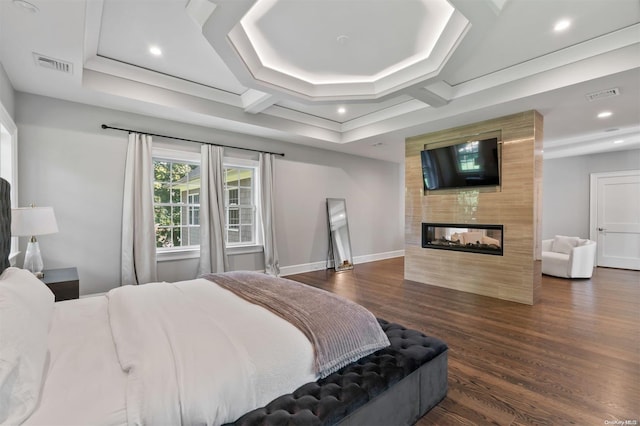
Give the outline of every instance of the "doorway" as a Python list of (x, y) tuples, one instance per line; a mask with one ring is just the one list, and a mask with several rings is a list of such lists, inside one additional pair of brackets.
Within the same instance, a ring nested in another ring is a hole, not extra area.
[(597, 241), (596, 266), (640, 270), (640, 170), (625, 171), (591, 174), (590, 219), (590, 239)]
[[(17, 178), (18, 174), (17, 165), (17, 127), (12, 118), (0, 102), (0, 176), (6, 180), (11, 184), (11, 208), (18, 207), (18, 189)], [(10, 262), (14, 262), (18, 252), (18, 237), (12, 237), (11, 242), (11, 252), (9, 258)]]

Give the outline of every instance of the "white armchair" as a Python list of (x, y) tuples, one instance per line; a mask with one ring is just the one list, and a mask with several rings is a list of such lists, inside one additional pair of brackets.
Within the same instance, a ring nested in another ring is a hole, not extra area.
[(556, 236), (555, 239), (542, 240), (542, 273), (548, 275), (566, 278), (591, 278), (593, 271), (595, 261), (596, 247), (596, 242), (586, 239), (581, 239), (577, 237)]

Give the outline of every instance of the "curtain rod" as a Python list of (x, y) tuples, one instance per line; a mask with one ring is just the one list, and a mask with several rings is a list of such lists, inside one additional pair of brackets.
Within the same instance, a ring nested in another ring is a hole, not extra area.
[(132, 133), (139, 133), (143, 134), (171, 139), (204, 144), (243, 150), (276, 155), (284, 157), (285, 155), (284, 153), (280, 153), (261, 150), (248, 148), (245, 148), (209, 142), (189, 139), (159, 134), (157, 134), (141, 131), (114, 127), (103, 124), (101, 126), (102, 129), (110, 129)]

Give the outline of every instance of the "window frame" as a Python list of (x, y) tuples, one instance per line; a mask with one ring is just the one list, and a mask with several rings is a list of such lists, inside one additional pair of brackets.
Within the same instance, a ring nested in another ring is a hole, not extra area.
[[(253, 187), (254, 223), (253, 227), (254, 237), (254, 242), (247, 244), (234, 244), (230, 246), (225, 241), (227, 254), (230, 255), (258, 253), (263, 251), (262, 223), (259, 212), (261, 199), (260, 196), (260, 168), (259, 161), (231, 156), (223, 156), (223, 168), (231, 167), (248, 168), (253, 168)], [(152, 151), (152, 160), (161, 159), (171, 161), (196, 163), (201, 166), (201, 156), (200, 152), (173, 149), (153, 146)], [(200, 246), (187, 246), (185, 247), (165, 247), (156, 249), (156, 258), (158, 262), (199, 258), (200, 254)]]
[[(468, 174), (477, 172), (480, 170), (480, 166), (476, 166), (478, 158), (480, 158), (479, 141), (470, 141), (464, 144), (464, 148), (458, 148), (455, 152), (456, 160), (456, 168), (459, 173), (464, 174)], [(468, 164), (472, 164), (472, 166), (468, 168), (464, 168), (463, 166)], [(460, 151), (462, 149), (466, 150), (463, 152)]]
[[(163, 160), (177, 162), (193, 163), (201, 166), (201, 156), (199, 152), (195, 152), (182, 150), (177, 150), (159, 147), (152, 147), (152, 161)], [(157, 261), (166, 261), (193, 258), (198, 258), (200, 249), (198, 244), (189, 246), (169, 247), (156, 247), (156, 255)], [(156, 205), (155, 200), (153, 204), (155, 210)], [(190, 197), (191, 193), (186, 196)]]
[[(250, 159), (227, 156), (223, 157), (223, 168), (239, 168), (252, 169), (253, 173), (252, 191), (253, 223), (252, 232), (254, 237), (252, 242), (242, 243), (242, 242), (230, 244), (226, 241), (227, 230), (228, 224), (225, 219), (225, 241), (228, 254), (233, 254), (237, 252), (245, 252), (262, 251), (263, 245), (261, 216), (259, 213), (261, 199), (260, 196), (260, 168), (259, 161)], [(227, 203), (227, 197), (225, 197), (225, 203), (224, 208), (226, 217), (228, 208)], [(242, 205), (238, 204), (239, 209)]]

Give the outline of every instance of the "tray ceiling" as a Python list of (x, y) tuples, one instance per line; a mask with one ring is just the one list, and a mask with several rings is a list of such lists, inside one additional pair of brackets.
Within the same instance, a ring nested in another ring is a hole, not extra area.
[[(0, 0), (0, 60), (16, 90), (134, 112), (242, 133), (401, 162), (405, 137), (529, 109), (537, 109), (545, 116), (545, 156), (566, 155), (569, 146), (579, 153), (634, 147), (640, 145), (640, 89), (640, 4), (635, 0), (413, 0), (400, 2), (389, 0), (299, 0), (157, 0), (153, 1), (93, 0), (30, 0), (38, 12), (30, 12), (8, 0)], [(33, 52), (72, 64), (72, 75), (56, 74), (34, 63)], [(588, 92), (618, 87), (620, 95), (591, 102), (584, 97)], [(552, 29), (559, 19), (569, 19), (572, 25), (562, 33)], [(614, 115), (605, 122), (594, 117), (601, 109), (614, 109)], [(150, 54), (151, 46), (161, 49), (161, 55)], [(612, 139), (626, 141), (614, 145)]]

